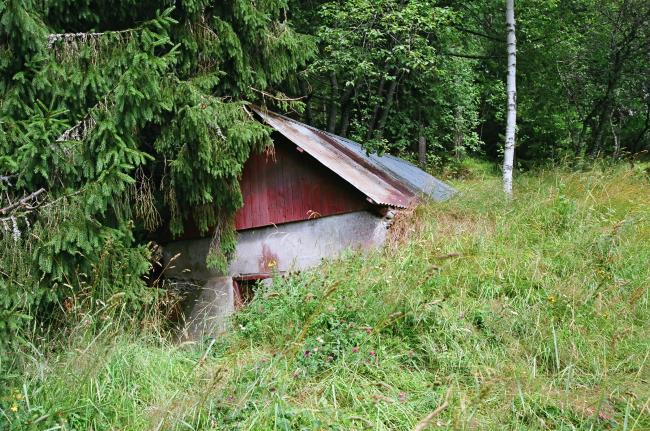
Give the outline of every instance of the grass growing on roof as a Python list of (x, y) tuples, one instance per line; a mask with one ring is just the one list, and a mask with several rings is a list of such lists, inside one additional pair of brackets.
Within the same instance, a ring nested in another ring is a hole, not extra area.
[(96, 338), (94, 334), (76, 337), (67, 349), (43, 356), (34, 356), (1, 401), (0, 421), (9, 429), (178, 429), (248, 429), (409, 430), (446, 401), (449, 405), (433, 419), (431, 425), (456, 429), (608, 429), (641, 430), (650, 428), (649, 390), (650, 314), (650, 182), (643, 170), (619, 166), (578, 173), (539, 172), (521, 176), (516, 183), (516, 198), (512, 203), (502, 199), (498, 177), (485, 177), (456, 184), (462, 194), (448, 203), (423, 206), (398, 218), (394, 227), (397, 238), (382, 251), (363, 255), (350, 254), (343, 259), (258, 289), (255, 300), (234, 318), (232, 333), (223, 339), (188, 345), (177, 345), (151, 331), (106, 331)]

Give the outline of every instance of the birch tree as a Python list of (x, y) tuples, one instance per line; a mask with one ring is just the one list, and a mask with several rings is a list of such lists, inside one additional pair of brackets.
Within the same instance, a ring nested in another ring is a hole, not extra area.
[(507, 116), (504, 157), (503, 166), (503, 187), (506, 194), (512, 198), (512, 183), (515, 141), (516, 127), (516, 112), (517, 108), (516, 97), (516, 40), (515, 29), (514, 0), (506, 0), (507, 52), (508, 65), (507, 80)]

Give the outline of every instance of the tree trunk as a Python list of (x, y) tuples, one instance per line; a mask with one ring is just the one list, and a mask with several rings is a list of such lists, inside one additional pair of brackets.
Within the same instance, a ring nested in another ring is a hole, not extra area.
[(313, 117), (311, 104), (312, 94), (309, 90), (308, 82), (303, 78), (299, 78), (298, 80), (300, 88), (301, 94), (305, 99), (305, 119), (307, 124), (312, 124)]
[(339, 127), (337, 132), (341, 137), (346, 137), (349, 126), (351, 110), (352, 106), (352, 99), (356, 92), (358, 84), (353, 84), (355, 85), (347, 86), (341, 100), (341, 119)]
[(377, 125), (376, 130), (379, 132), (381, 132), (385, 126), (387, 119), (393, 104), (394, 97), (398, 82), (398, 77), (396, 76), (391, 82), (388, 89), (383, 110), (380, 118)]
[(640, 149), (640, 144), (647, 131), (650, 130), (650, 100), (649, 98), (646, 108), (646, 112), (644, 126), (632, 143), (630, 145), (630, 152), (636, 154)]
[(512, 197), (512, 185), (514, 157), (516, 126), (516, 111), (517, 107), (516, 98), (516, 44), (515, 27), (514, 0), (506, 0), (506, 16), (507, 38), (508, 69), (507, 78), (507, 116), (504, 157), (503, 166), (503, 188), (508, 197)]
[(426, 137), (424, 136), (423, 129), (421, 126), (418, 141), (418, 160), (420, 164), (420, 165), (424, 166), (426, 163)]
[(337, 112), (338, 94), (338, 84), (336, 74), (335, 72), (332, 72), (330, 76), (331, 84), (331, 96), (330, 100), (328, 120), (327, 129), (328, 132), (333, 133), (335, 132), (337, 118), (338, 116)]
[[(372, 137), (379, 113), (381, 107), (381, 103), (377, 103), (374, 109), (372, 118), (368, 126), (367, 139), (371, 139)], [(381, 78), (377, 93), (378, 97), (382, 97), (384, 90), (385, 82), (385, 78)]]
[(347, 134), (350, 122), (351, 107), (351, 103), (349, 103), (344, 106), (342, 114), (340, 128), (338, 134), (342, 137), (347, 137)]
[(457, 161), (460, 160), (463, 149), (464, 140), (463, 125), (463, 120), (460, 108), (457, 105), (454, 110), (455, 115), (454, 134), (454, 155)]

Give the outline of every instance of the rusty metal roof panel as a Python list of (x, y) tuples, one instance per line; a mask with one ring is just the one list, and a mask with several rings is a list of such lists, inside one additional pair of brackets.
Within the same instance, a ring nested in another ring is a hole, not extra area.
[(453, 193), (453, 189), (411, 164), (393, 156), (368, 155), (359, 144), (341, 137), (317, 129), (284, 116), (254, 107), (254, 110), (266, 123), (363, 193), (375, 203), (404, 208), (409, 206), (416, 201), (419, 195), (426, 194), (437, 200), (443, 199)]
[(339, 141), (351, 149), (359, 154), (369, 158), (375, 163), (408, 185), (415, 193), (426, 195), (436, 201), (443, 201), (448, 199), (456, 193), (455, 189), (434, 177), (418, 167), (407, 161), (389, 154), (385, 154), (381, 156), (375, 153), (368, 155), (361, 145), (348, 139), (336, 136)]

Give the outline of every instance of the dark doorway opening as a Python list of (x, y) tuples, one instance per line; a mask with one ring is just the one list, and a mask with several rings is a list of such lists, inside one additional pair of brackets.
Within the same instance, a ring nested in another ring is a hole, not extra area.
[(243, 276), (237, 277), (233, 277), (234, 298), (235, 302), (235, 308), (239, 309), (248, 304), (253, 300), (257, 286), (261, 282), (270, 278), (270, 275), (266, 274), (256, 274), (254, 275)]

